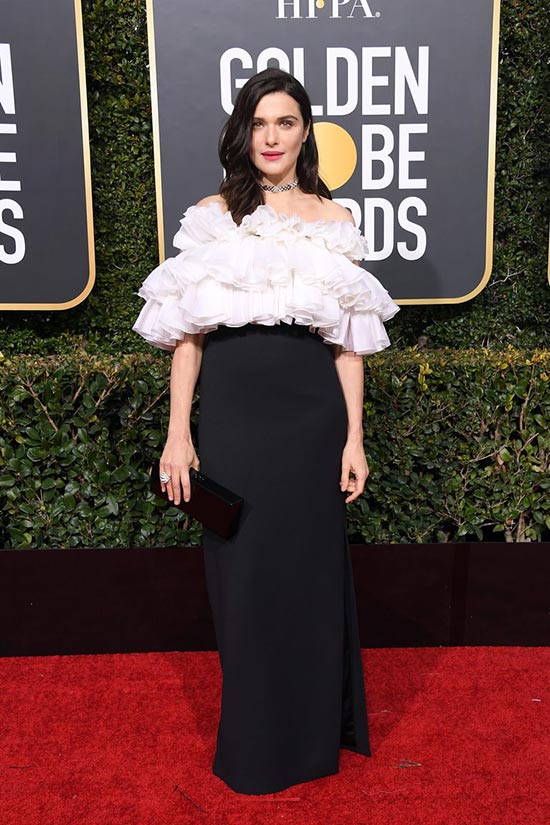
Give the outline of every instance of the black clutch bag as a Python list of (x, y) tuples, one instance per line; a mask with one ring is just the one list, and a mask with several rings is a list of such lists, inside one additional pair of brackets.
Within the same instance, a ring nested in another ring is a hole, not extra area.
[(191, 489), (190, 501), (184, 501), (182, 489), (180, 503), (176, 506), (168, 497), (167, 491), (163, 493), (159, 476), (160, 468), (160, 462), (157, 458), (153, 463), (151, 469), (151, 488), (154, 493), (202, 523), (207, 528), (224, 538), (228, 538), (236, 532), (243, 503), (242, 497), (191, 467), (189, 469), (189, 474)]

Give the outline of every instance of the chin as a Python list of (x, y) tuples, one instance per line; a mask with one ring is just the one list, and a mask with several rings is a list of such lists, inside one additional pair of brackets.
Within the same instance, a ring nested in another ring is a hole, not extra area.
[(293, 166), (288, 164), (288, 161), (284, 166), (280, 161), (274, 162), (264, 162), (262, 158), (262, 164), (255, 164), (261, 173), (265, 175), (273, 174), (274, 172), (278, 175), (285, 176), (291, 173)]

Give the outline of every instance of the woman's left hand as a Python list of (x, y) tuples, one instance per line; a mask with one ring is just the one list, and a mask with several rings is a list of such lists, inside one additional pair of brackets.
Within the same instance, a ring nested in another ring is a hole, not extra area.
[[(341, 490), (351, 492), (350, 496), (346, 498), (345, 503), (347, 504), (354, 500), (363, 493), (366, 480), (369, 474), (369, 470), (364, 450), (362, 438), (354, 438), (347, 441), (342, 455)], [(353, 473), (354, 477), (350, 477), (350, 473)]]

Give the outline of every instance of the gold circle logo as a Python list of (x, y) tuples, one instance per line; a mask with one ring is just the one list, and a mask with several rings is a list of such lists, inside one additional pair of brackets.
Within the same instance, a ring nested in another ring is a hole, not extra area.
[(357, 165), (357, 149), (351, 136), (343, 127), (331, 122), (318, 122), (313, 125), (315, 138), (319, 153), (319, 174), (331, 191), (337, 189), (344, 185), (351, 177)]

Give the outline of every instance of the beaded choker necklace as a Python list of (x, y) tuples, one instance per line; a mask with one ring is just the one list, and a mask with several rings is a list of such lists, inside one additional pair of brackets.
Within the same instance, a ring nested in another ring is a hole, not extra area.
[(260, 184), (263, 190), (277, 193), (290, 190), (294, 188), (298, 185), (298, 179), (296, 178), (293, 182), (285, 184), (280, 186)]

